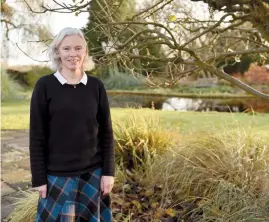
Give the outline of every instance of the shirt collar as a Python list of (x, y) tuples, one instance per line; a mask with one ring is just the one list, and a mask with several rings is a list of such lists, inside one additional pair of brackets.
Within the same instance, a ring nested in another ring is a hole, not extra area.
[[(58, 70), (55, 74), (54, 72), (54, 75), (62, 85), (66, 84), (67, 82), (67, 81)], [(80, 82), (84, 84), (85, 86), (87, 83), (87, 76), (85, 72), (84, 72), (83, 76), (79, 82), (77, 84), (81, 83)]]

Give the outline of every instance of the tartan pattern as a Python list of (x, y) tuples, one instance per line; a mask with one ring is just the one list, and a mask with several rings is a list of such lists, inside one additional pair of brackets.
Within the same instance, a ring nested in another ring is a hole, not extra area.
[(109, 195), (101, 196), (100, 185), (102, 170), (100, 168), (91, 172), (83, 174), (79, 176), (67, 177), (63, 177), (48, 175), (47, 174), (48, 182), (47, 198), (39, 198), (37, 209), (36, 222), (112, 222), (112, 213), (110, 207), (110, 199)]

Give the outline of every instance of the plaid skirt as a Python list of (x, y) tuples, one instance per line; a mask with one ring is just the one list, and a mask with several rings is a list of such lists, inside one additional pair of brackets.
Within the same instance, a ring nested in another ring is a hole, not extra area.
[(107, 222), (112, 222), (112, 213), (110, 207), (110, 199), (109, 195), (103, 196), (101, 195), (100, 184), (102, 172), (101, 168), (78, 176), (66, 177), (47, 175), (48, 181), (47, 194), (46, 198), (39, 197), (37, 209), (36, 222)]

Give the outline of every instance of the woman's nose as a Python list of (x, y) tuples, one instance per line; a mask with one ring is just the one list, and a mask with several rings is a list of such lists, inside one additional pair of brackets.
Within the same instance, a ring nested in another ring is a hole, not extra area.
[(70, 51), (70, 55), (77, 55), (76, 50), (75, 49), (71, 49)]

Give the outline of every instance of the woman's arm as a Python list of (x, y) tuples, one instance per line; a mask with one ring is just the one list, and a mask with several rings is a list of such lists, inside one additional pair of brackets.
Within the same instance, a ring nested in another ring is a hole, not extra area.
[(99, 143), (102, 151), (104, 166), (103, 164), (102, 175), (105, 176), (114, 176), (115, 172), (114, 153), (114, 142), (112, 125), (110, 111), (106, 90), (102, 82), (100, 80), (99, 91), (99, 101), (98, 112), (99, 134)]
[(30, 162), (32, 177), (32, 187), (37, 187), (42, 185), (47, 184), (47, 180), (45, 160), (45, 150), (47, 143), (46, 139), (47, 131), (47, 124), (48, 118), (45, 85), (42, 78), (37, 81), (31, 98), (30, 111), (30, 134), (29, 141), (30, 147), (29, 145), (30, 153)]

